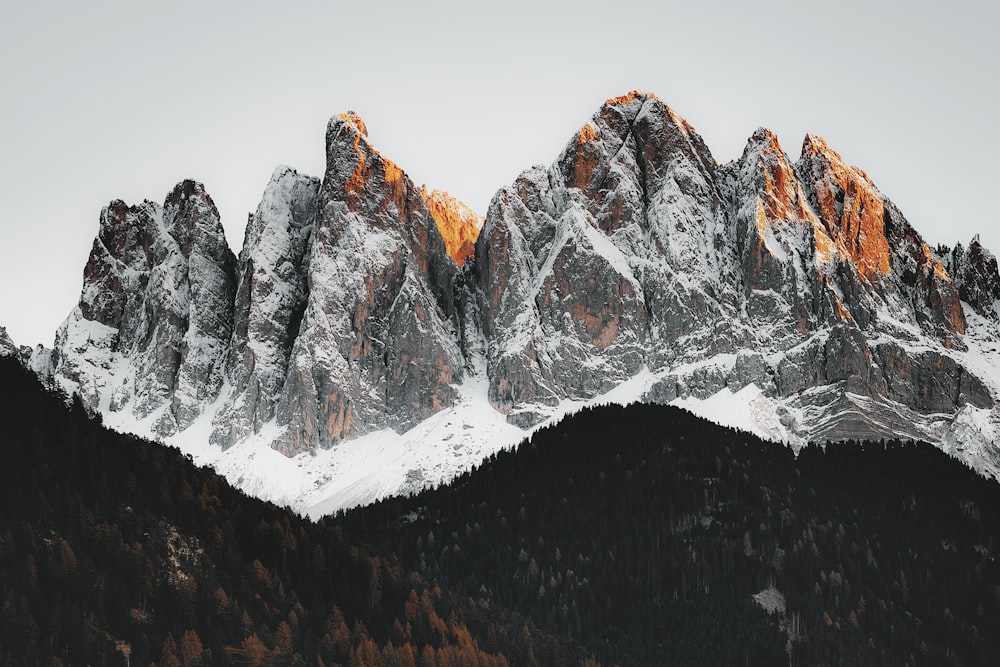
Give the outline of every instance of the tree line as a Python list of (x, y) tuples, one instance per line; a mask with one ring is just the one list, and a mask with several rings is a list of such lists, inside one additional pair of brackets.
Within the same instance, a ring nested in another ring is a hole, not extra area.
[(392, 499), (338, 517), (347, 530), (397, 556), (404, 568), (488, 606), (516, 609), (544, 630), (579, 642), (600, 659), (632, 665), (908, 665), (995, 664), (1000, 634), (1000, 540), (1000, 488), (927, 443), (888, 441), (810, 445), (798, 453), (665, 406), (635, 405), (591, 409), (537, 433), (514, 451), (501, 453), (447, 486), (407, 498)]

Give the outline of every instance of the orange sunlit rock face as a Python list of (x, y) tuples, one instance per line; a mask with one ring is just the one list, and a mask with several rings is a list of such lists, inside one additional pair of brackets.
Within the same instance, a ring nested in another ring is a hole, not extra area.
[(357, 193), (364, 189), (365, 181), (365, 175), (366, 155), (361, 149), (359, 145), (363, 135), (359, 132), (354, 138), (353, 146), (355, 151), (358, 155), (359, 161), (356, 168), (347, 181), (345, 187), (347, 191)]
[(885, 235), (885, 213), (882, 199), (865, 173), (860, 169), (846, 165), (838, 153), (831, 149), (821, 137), (810, 134), (805, 137), (802, 152), (803, 159), (811, 160), (819, 216), (829, 236), (840, 250), (853, 261), (860, 275), (873, 282), (879, 274), (888, 274), (890, 256), (888, 242)]
[(447, 253), (460, 266), (474, 254), (475, 243), (484, 222), (483, 218), (476, 213), (462, 202), (443, 191), (437, 190), (428, 193), (424, 185), (421, 189), (421, 197), (429, 210), (445, 243)]
[(937, 278), (943, 280), (951, 281), (951, 278), (941, 262), (933, 258), (929, 247), (925, 244), (922, 249), (924, 261), (924, 263), (932, 266), (934, 275)]
[(592, 121), (583, 126), (578, 134), (575, 152), (575, 165), (571, 185), (576, 188), (585, 189), (591, 180), (598, 162), (597, 158), (601, 148), (592, 144), (597, 137), (597, 131)]
[(771, 131), (761, 127), (750, 140), (758, 152), (757, 166), (762, 176), (755, 220), (759, 242), (763, 245), (769, 225), (779, 229), (785, 226), (782, 221), (811, 226), (816, 250), (816, 260), (821, 265), (831, 261), (835, 247), (824, 226), (809, 205), (807, 196), (793, 168), (788, 162), (776, 135)]
[(346, 192), (356, 197), (347, 202), (352, 208), (372, 178), (376, 188), (380, 187), (379, 183), (384, 183), (386, 187), (382, 210), (390, 203), (395, 205), (397, 212), (405, 211), (406, 187), (405, 173), (400, 167), (380, 153), (371, 143), (368, 137), (366, 125), (359, 115), (352, 111), (337, 116), (356, 131), (353, 137), (352, 147), (357, 157), (357, 163), (353, 171), (346, 180), (344, 186)]
[(353, 111), (349, 111), (344, 113), (338, 114), (338, 117), (346, 122), (355, 126), (363, 137), (368, 137), (368, 132), (365, 123), (357, 113)]
[[(767, 129), (758, 132), (763, 138), (759, 163), (764, 177), (762, 200), (759, 204), (767, 218), (774, 219), (790, 220), (806, 217), (799, 214), (798, 198), (794, 189), (795, 178), (791, 168), (785, 159), (784, 153), (776, 136)], [(761, 227), (760, 214), (758, 212), (758, 227)]]
[(384, 181), (389, 190), (389, 197), (395, 204), (398, 212), (405, 210), (405, 202), (406, 196), (405, 191), (404, 172), (398, 165), (381, 155), (384, 174)]
[[(635, 89), (625, 94), (620, 96), (609, 98), (605, 101), (605, 105), (623, 105), (631, 102), (638, 98), (647, 96), (647, 93), (643, 90), (639, 89)], [(655, 98), (654, 94), (650, 93), (647, 97)]]

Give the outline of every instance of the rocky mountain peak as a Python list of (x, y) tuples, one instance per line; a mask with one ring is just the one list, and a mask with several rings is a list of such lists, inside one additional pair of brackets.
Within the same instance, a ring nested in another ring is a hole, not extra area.
[(203, 183), (190, 179), (185, 179), (176, 184), (166, 198), (165, 205), (168, 204), (176, 205), (185, 200), (193, 202), (200, 202), (205, 208), (211, 210), (216, 216), (218, 212)]
[[(817, 224), (818, 219), (808, 204), (808, 199), (803, 190), (793, 165), (789, 162), (776, 134), (769, 129), (761, 127), (749, 138), (739, 162), (743, 171), (742, 178), (752, 181), (761, 178), (758, 210), (756, 214), (759, 231), (765, 233), (763, 228), (767, 220), (775, 221), (780, 220)], [(825, 256), (829, 254), (829, 238), (822, 228), (818, 228), (819, 235), (816, 240), (820, 252)]]
[(605, 100), (602, 110), (608, 107), (615, 108), (625, 115), (630, 121), (634, 119), (643, 105), (648, 101), (657, 99), (656, 94), (640, 89), (634, 89), (623, 95), (611, 97)]
[(166, 229), (176, 242), (181, 252), (185, 257), (189, 257), (196, 247), (220, 261), (232, 263), (232, 255), (226, 241), (218, 210), (202, 183), (188, 179), (178, 183), (166, 197), (163, 208), (163, 221)]
[(368, 138), (368, 131), (366, 125), (360, 115), (351, 109), (338, 115), (331, 119), (331, 123), (336, 119), (352, 126), (364, 137)]
[(946, 265), (945, 269), (953, 278), (957, 286), (960, 298), (971, 306), (977, 313), (994, 321), (1000, 319), (1000, 280), (998, 280), (998, 266), (996, 257), (982, 245), (977, 234), (966, 247), (958, 243), (952, 251), (945, 247), (938, 248), (938, 253), (943, 259)]
[(137, 314), (129, 305), (135, 306), (134, 298), (136, 289), (144, 289), (151, 268), (155, 260), (154, 246), (160, 233), (159, 226), (162, 216), (162, 206), (147, 200), (136, 206), (129, 206), (120, 200), (114, 200), (101, 210), (99, 230), (84, 270), (84, 283), (79, 306), (85, 318), (118, 329), (125, 316), (134, 318)]
[(255, 213), (250, 216), (237, 267), (233, 330), (227, 356), (226, 378), (231, 390), (213, 420), (212, 443), (226, 448), (259, 432), (263, 425), (274, 418), (276, 405), (283, 386), (293, 345), (299, 333), (309, 294), (309, 255), (315, 231), (320, 180), (300, 173), (286, 165), (274, 169)]
[(622, 148), (634, 155), (638, 150), (639, 135), (635, 134), (637, 120), (642, 114), (650, 112), (670, 116), (673, 122), (673, 113), (655, 95), (639, 90), (633, 90), (625, 95), (609, 98), (587, 123), (579, 130), (574, 141), (568, 142), (559, 161), (559, 169), (567, 185), (578, 189), (591, 199), (599, 193), (613, 166), (611, 161)]
[(838, 153), (831, 148), (823, 138), (813, 134), (807, 134), (803, 142), (802, 152), (797, 167), (807, 189), (812, 204), (827, 233), (843, 256), (850, 259), (862, 277), (871, 282), (889, 272), (890, 251), (885, 232), (885, 212), (882, 198), (872, 182), (861, 169), (846, 164)]
[[(327, 133), (327, 167), (324, 179), (324, 191), (340, 199), (340, 194), (334, 194), (334, 189), (340, 189), (347, 195), (343, 199), (350, 209), (356, 211), (368, 208), (371, 202), (364, 201), (368, 194), (377, 193), (381, 199), (377, 204), (380, 211), (391, 211), (395, 220), (400, 221), (408, 217), (407, 206), (415, 191), (411, 182), (394, 162), (382, 155), (369, 140), (367, 127), (356, 113), (350, 111), (331, 118)], [(377, 216), (379, 221), (388, 222), (390, 218)]]
[(485, 219), (461, 201), (444, 191), (436, 189), (428, 193), (426, 185), (421, 187), (420, 197), (429, 210), (445, 243), (448, 254), (460, 267), (474, 255), (475, 244)]
[(288, 368), (275, 410), (275, 421), (284, 431), (274, 445), (287, 454), (332, 445), (341, 440), (386, 427), (401, 429), (451, 404), (457, 395), (455, 387), (464, 365), (458, 334), (461, 325), (456, 306), (455, 267), (433, 217), (418, 190), (403, 170), (376, 150), (367, 137), (367, 129), (354, 113), (332, 117), (327, 129), (327, 167), (317, 196), (315, 230), (308, 254), (307, 295), (299, 329), (288, 358)]
[(739, 160), (745, 163), (763, 156), (774, 156), (783, 162), (787, 162), (787, 157), (780, 143), (778, 136), (771, 130), (765, 127), (758, 127), (748, 139), (741, 156)]
[(113, 412), (126, 411), (138, 421), (157, 413), (151, 430), (162, 437), (188, 427), (217, 396), (221, 383), (222, 360), (232, 331), (233, 278), (235, 258), (228, 247), (216, 207), (202, 184), (186, 179), (168, 194), (162, 207), (149, 201), (131, 207), (116, 199), (102, 210), (99, 231), (84, 271), (84, 284), (78, 305), (57, 332), (51, 364), (56, 377), (81, 394), (87, 405)]

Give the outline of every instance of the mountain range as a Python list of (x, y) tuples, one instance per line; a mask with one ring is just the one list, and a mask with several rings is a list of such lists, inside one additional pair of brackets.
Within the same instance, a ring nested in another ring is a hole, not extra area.
[(1000, 410), (1000, 278), (995, 257), (978, 242), (931, 248), (861, 169), (851, 166), (819, 136), (807, 135), (794, 161), (768, 129), (754, 132), (739, 159), (720, 165), (693, 127), (655, 95), (635, 91), (606, 101), (549, 167), (534, 166), (496, 193), (484, 219), (441, 191), (416, 186), (399, 166), (376, 150), (360, 117), (351, 111), (331, 118), (326, 133), (327, 168), (321, 180), (281, 166), (271, 175), (237, 256), (227, 245), (216, 207), (202, 183), (182, 181), (160, 203), (112, 201), (101, 213), (78, 304), (59, 328), (52, 348), (17, 348), (6, 338), (0, 345), (118, 429), (176, 444), (200, 463), (212, 464), (240, 489), (314, 516), (449, 479), (543, 425), (592, 403), (664, 402), (798, 449), (813, 440), (912, 438), (930, 441), (985, 475), (1000, 475)]

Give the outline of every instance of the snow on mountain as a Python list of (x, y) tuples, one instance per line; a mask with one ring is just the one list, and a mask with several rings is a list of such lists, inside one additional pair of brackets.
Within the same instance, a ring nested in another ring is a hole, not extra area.
[(279, 446), (287, 454), (335, 444), (385, 427), (403, 430), (455, 403), (465, 361), (460, 347), (458, 314), (454, 302), (455, 265), (418, 190), (399, 167), (378, 152), (368, 140), (366, 126), (353, 112), (332, 118), (327, 131), (327, 170), (318, 194), (316, 228), (308, 259), (308, 295), (299, 331), (292, 346), (287, 375), (276, 406), (277, 425), (285, 426)]
[(237, 279), (232, 340), (226, 356), (225, 373), (227, 382), (223, 404), (214, 416), (210, 442), (223, 448), (242, 441), (260, 431), (266, 423), (274, 419), (276, 407), (287, 374), (289, 357), (301, 326), (308, 295), (308, 257), (315, 231), (316, 207), (320, 184), (319, 179), (299, 174), (289, 167), (281, 166), (274, 171), (255, 214), (251, 216), (236, 269)]
[(707, 418), (797, 447), (811, 440), (894, 437), (929, 439), (985, 474), (999, 475), (1000, 281), (995, 258), (977, 242), (932, 250), (861, 169), (848, 165), (820, 136), (808, 135), (795, 162), (768, 129), (755, 131), (740, 158), (721, 166), (690, 124), (654, 95), (635, 91), (607, 101), (571, 139), (551, 167), (532, 167), (497, 193), (483, 222), (448, 195), (416, 188), (401, 168), (376, 150), (356, 113), (334, 116), (327, 129), (327, 169), (321, 181), (280, 166), (270, 178), (238, 259), (226, 247), (214, 206), (201, 184), (184, 181), (160, 205), (114, 202), (105, 209), (84, 278), (80, 302), (57, 333), (54, 351), (31, 353), (32, 367), (76, 392), (112, 426), (174, 443), (248, 492), (314, 515), (445, 481), (552, 420), (593, 402), (654, 401), (679, 405)]
[(132, 208), (117, 200), (102, 211), (100, 229), (84, 272), (84, 285), (79, 304), (57, 331), (50, 371), (65, 390), (79, 392), (86, 405), (105, 414), (125, 411), (140, 422), (155, 411), (158, 417), (149, 434), (164, 437), (189, 427), (199, 418), (205, 405), (215, 400), (222, 385), (222, 361), (231, 336), (233, 300), (233, 256), (226, 243), (216, 208), (201, 184), (186, 180), (175, 187), (161, 207), (149, 201)]

